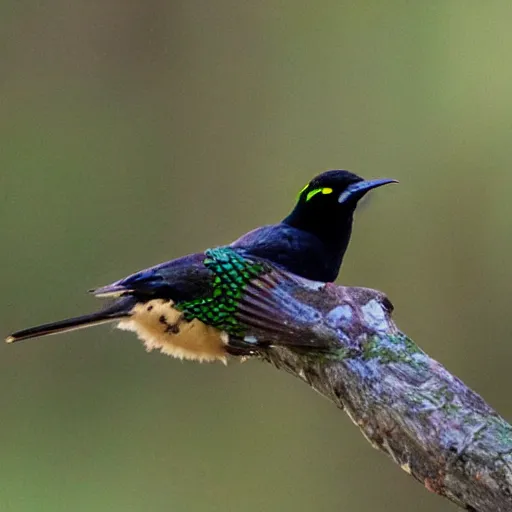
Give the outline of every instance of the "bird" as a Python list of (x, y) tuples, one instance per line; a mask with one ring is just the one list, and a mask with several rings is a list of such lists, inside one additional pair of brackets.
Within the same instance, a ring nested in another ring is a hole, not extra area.
[(254, 355), (261, 349), (276, 343), (300, 349), (304, 344), (294, 334), (293, 321), (299, 308), (290, 297), (284, 301), (282, 294), (271, 291), (303, 279), (326, 283), (336, 278), (350, 239), (353, 216), (357, 203), (369, 190), (396, 181), (389, 179), (365, 180), (347, 171), (336, 170), (325, 172), (315, 177), (299, 192), (295, 208), (281, 223), (261, 227), (244, 235), (230, 244), (181, 257), (135, 273), (106, 286), (91, 290), (96, 297), (111, 299), (106, 306), (96, 312), (17, 331), (6, 338), (6, 342), (11, 343), (31, 338), (60, 333), (110, 322), (117, 322), (117, 328), (136, 332), (148, 351), (156, 349), (173, 357), (203, 362), (226, 361), (227, 355)]

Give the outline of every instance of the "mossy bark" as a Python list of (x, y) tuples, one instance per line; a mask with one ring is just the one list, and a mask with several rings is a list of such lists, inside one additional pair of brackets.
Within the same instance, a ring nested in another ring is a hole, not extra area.
[(480, 512), (499, 512), (512, 511), (512, 426), (496, 413), (482, 398), (425, 353), (409, 338), (398, 330), (391, 317), (392, 305), (382, 293), (370, 289), (337, 287), (331, 284), (313, 287), (307, 282), (295, 281), (294, 285), (284, 284), (281, 302), (284, 311), (293, 301), (317, 311), (314, 322), (302, 320), (300, 316), (293, 318), (303, 342), (302, 347), (288, 348), (277, 343), (265, 352), (264, 357), (275, 366), (298, 377), (344, 410), (374, 447), (384, 452), (429, 490), (444, 496), (463, 508)]

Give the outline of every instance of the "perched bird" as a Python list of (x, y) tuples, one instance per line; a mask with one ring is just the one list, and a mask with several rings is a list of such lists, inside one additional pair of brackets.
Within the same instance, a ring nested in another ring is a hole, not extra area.
[[(282, 294), (272, 294), (271, 290), (280, 284), (303, 278), (325, 282), (335, 280), (350, 238), (353, 215), (358, 200), (369, 190), (395, 180), (366, 180), (346, 171), (328, 171), (314, 178), (299, 194), (298, 202), (290, 215), (279, 224), (259, 228), (243, 236), (230, 245), (190, 255), (155, 266), (93, 291), (96, 296), (114, 299), (111, 303), (98, 312), (18, 331), (5, 339), (9, 343), (35, 337), (59, 333), (108, 322), (116, 321), (120, 329), (135, 331), (149, 350), (157, 348), (167, 354), (180, 358), (203, 361), (225, 360), (227, 354), (252, 354), (260, 348), (275, 343), (300, 347), (302, 343), (293, 333), (293, 299), (283, 301)], [(288, 321), (282, 317), (283, 310), (289, 313)], [(302, 310), (294, 316), (306, 317)], [(277, 299), (281, 307), (274, 307)]]

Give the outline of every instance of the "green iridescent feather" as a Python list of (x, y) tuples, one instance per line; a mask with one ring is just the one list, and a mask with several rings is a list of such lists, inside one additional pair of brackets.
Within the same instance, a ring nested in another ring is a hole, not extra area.
[(244, 328), (236, 317), (238, 305), (249, 282), (267, 271), (264, 264), (248, 260), (232, 249), (227, 247), (205, 250), (206, 257), (202, 263), (213, 273), (212, 292), (209, 297), (201, 298), (177, 304), (176, 308), (183, 312), (187, 321), (196, 318), (204, 323), (218, 328), (232, 335), (238, 335), (243, 334)]

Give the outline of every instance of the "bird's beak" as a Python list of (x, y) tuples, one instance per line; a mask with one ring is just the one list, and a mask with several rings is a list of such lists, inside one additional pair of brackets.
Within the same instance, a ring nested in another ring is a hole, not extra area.
[(358, 182), (348, 186), (346, 190), (341, 193), (338, 199), (338, 203), (344, 203), (353, 200), (357, 201), (363, 197), (368, 191), (381, 186), (392, 183), (398, 183), (398, 181), (394, 179), (377, 179), (373, 180), (366, 180)]

